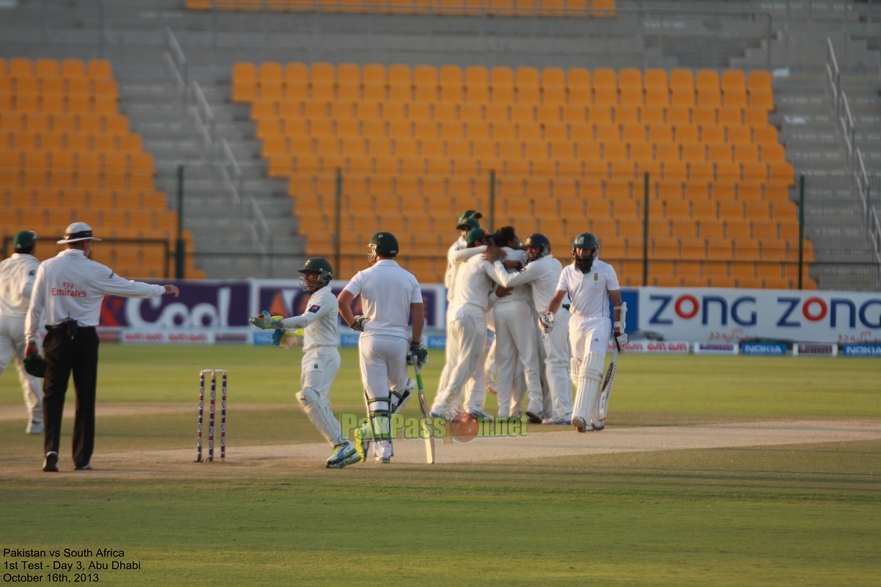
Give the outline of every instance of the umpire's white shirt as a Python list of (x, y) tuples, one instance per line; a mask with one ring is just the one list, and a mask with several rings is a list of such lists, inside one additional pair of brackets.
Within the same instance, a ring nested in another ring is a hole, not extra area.
[(55, 325), (70, 319), (75, 319), (80, 327), (98, 326), (100, 319), (101, 304), (105, 295), (148, 298), (161, 296), (165, 291), (163, 286), (127, 280), (117, 275), (109, 268), (87, 258), (81, 249), (66, 249), (54, 257), (43, 262), (38, 269), (25, 325), (28, 342), (36, 341), (38, 336), (39, 319), (45, 309), (46, 325)]
[(282, 323), (286, 328), (293, 329), (304, 328), (304, 339), (303, 352), (307, 351), (314, 347), (332, 346), (338, 347), (338, 302), (329, 284), (312, 293), (307, 303), (307, 309), (302, 315), (283, 319)]
[(563, 268), (559, 260), (549, 254), (536, 260), (530, 262), (518, 272), (508, 273), (501, 261), (496, 261), (494, 265), (497, 280), (503, 287), (516, 287), (527, 283), (531, 285), (533, 300), (536, 310), (540, 313), (544, 313), (556, 292), (559, 281)]
[(40, 262), (33, 255), (15, 253), (9, 258), (0, 263), (0, 316), (11, 318), (25, 318)]
[(608, 291), (620, 289), (616, 272), (612, 266), (596, 258), (592, 264), (591, 270), (585, 274), (573, 264), (568, 265), (563, 269), (556, 290), (568, 292), (571, 301), (570, 310), (574, 318), (609, 317), (609, 306)]
[(361, 336), (386, 335), (410, 339), (408, 327), (410, 316), (410, 304), (415, 303), (423, 304), (421, 290), (415, 277), (398, 265), (396, 261), (389, 259), (382, 259), (366, 270), (358, 272), (344, 288), (355, 296), (361, 294), (363, 315), (368, 319)]

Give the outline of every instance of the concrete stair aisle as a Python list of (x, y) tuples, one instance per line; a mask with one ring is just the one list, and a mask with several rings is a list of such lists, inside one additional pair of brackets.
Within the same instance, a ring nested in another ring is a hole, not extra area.
[[(298, 221), (292, 214), (292, 201), (287, 195), (287, 181), (269, 178), (267, 174), (268, 162), (261, 156), (261, 143), (255, 139), (255, 126), (250, 119), (250, 107), (230, 103), (230, 83), (217, 83), (212, 67), (191, 69), (190, 77), (197, 80), (215, 118), (215, 131), (218, 142), (221, 138), (226, 140), (243, 174), (241, 192), (242, 198), (253, 197), (272, 232), (271, 264), (267, 259), (260, 264), (253, 255), (246, 255), (240, 250), (232, 251), (235, 255), (218, 258), (213, 270), (226, 276), (245, 277), (294, 277), (304, 261), (305, 241), (298, 233)], [(210, 250), (216, 255), (224, 250), (226, 234), (215, 231), (210, 237)], [(246, 203), (241, 210), (234, 210), (230, 217), (236, 223), (241, 224), (240, 218), (250, 216), (250, 205)], [(252, 246), (251, 254), (256, 253)]]
[[(862, 206), (850, 186), (848, 167), (841, 134), (836, 126), (824, 76), (795, 76), (774, 79), (775, 104), (777, 109), (769, 121), (780, 129), (780, 139), (786, 147), (788, 160), (794, 165), (796, 177), (806, 175), (806, 198), (805, 235), (813, 244), (817, 264), (811, 267), (810, 274), (821, 289), (870, 290), (878, 288), (877, 268), (846, 263), (872, 263), (874, 258), (871, 242), (865, 228)], [(795, 188), (791, 193), (794, 200), (799, 196)]]
[(856, 146), (862, 151), (863, 159), (868, 174), (881, 175), (881, 76), (842, 76), (842, 89), (847, 98), (856, 129)]

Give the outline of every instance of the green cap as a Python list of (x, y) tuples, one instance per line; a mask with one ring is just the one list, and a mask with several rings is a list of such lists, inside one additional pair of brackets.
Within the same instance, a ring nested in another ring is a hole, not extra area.
[(467, 234), (465, 238), (467, 244), (470, 245), (479, 240), (486, 238), (490, 238), (494, 235), (488, 233), (485, 229), (479, 228), (472, 228)]
[(37, 239), (37, 234), (33, 231), (19, 231), (13, 238), (14, 248), (16, 252), (30, 248)]
[(481, 228), (478, 220), (471, 217), (460, 217), (457, 226), (457, 230), (463, 230), (477, 228)]

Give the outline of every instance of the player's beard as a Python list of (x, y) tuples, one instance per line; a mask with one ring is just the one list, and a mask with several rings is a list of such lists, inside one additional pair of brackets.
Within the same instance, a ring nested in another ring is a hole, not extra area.
[(588, 257), (579, 257), (577, 253), (577, 249), (573, 249), (572, 256), (573, 261), (576, 267), (577, 268), (584, 273), (587, 273), (591, 270), (593, 261), (597, 258), (597, 253), (596, 248)]

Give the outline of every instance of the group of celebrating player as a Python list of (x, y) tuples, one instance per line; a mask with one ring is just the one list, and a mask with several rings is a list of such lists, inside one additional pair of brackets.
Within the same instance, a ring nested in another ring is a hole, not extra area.
[[(446, 360), (430, 416), (450, 421), (465, 414), (478, 419), (493, 419), (485, 410), (486, 390), (498, 395), (498, 418), (521, 417), (524, 395), (527, 399), (525, 414), (532, 424), (572, 424), (580, 433), (604, 429), (599, 399), (610, 334), (618, 351), (623, 351), (628, 341), (623, 320), (620, 288), (614, 267), (596, 258), (599, 246), (594, 234), (580, 233), (571, 245), (572, 264), (565, 267), (551, 255), (549, 238), (536, 232), (521, 242), (513, 226), (504, 227), (492, 234), (480, 227), (481, 213), (469, 209), (458, 218), (459, 239), (449, 248), (445, 283), (448, 292)], [(272, 317), (266, 311), (250, 320), (257, 327), (276, 330), (272, 338), (276, 346), (287, 346), (295, 329), (303, 329), (302, 390), (296, 395), (306, 414), (334, 449), (325, 466), (338, 469), (363, 460), (371, 443), (377, 463), (390, 463), (394, 453), (390, 418), (404, 407), (416, 388), (414, 380), (408, 377), (407, 364), (424, 365), (428, 352), (422, 341), (424, 318), (421, 290), (415, 277), (397, 264), (398, 244), (394, 235), (383, 231), (370, 238), (368, 260), (370, 267), (357, 273), (336, 298), (331, 292), (332, 268), (327, 259), (311, 257), (300, 270), (302, 286), (312, 294), (302, 315), (289, 318)], [(359, 331), (360, 366), (369, 422), (354, 432), (354, 443), (347, 439), (331, 410), (329, 391), (340, 365), (337, 331), (338, 313), (352, 330)], [(485, 351), (487, 327), (496, 333), (488, 357)], [(353, 315), (352, 304), (360, 294), (363, 315)], [(614, 306), (614, 330), (609, 314), (609, 300)], [(572, 403), (572, 378), (576, 381), (576, 398)]]

